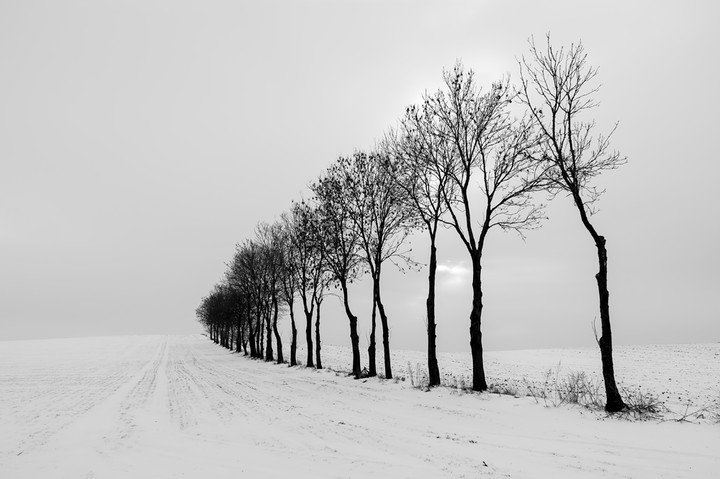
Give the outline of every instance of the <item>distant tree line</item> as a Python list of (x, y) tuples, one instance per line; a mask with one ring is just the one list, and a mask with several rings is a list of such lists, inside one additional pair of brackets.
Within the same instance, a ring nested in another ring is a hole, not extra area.
[[(522, 233), (540, 226), (545, 210), (536, 197), (544, 192), (552, 198), (562, 192), (571, 199), (597, 250), (600, 329), (599, 344), (608, 411), (619, 411), (625, 407), (615, 382), (607, 278), (607, 242), (590, 221), (601, 192), (592, 183), (601, 172), (621, 166), (627, 159), (610, 148), (610, 135), (599, 134), (588, 112), (597, 106), (597, 69), (589, 65), (582, 43), (560, 48), (553, 47), (548, 34), (546, 44), (539, 48), (531, 38), (528, 54), (519, 59), (519, 85), (504, 79), (482, 88), (460, 62), (443, 73), (444, 86), (436, 92), (424, 94), (420, 103), (409, 106), (395, 127), (388, 130), (374, 149), (340, 157), (310, 185), (310, 198), (296, 202), (274, 222), (258, 224), (254, 237), (239, 244), (223, 280), (202, 301), (196, 313), (212, 340), (229, 349), (269, 361), (286, 362), (277, 325), (280, 308), (288, 312), (291, 325), (290, 366), (298, 365), (296, 302), (302, 307), (307, 348), (306, 367), (322, 368), (320, 325), (322, 304), (331, 287), (340, 290), (352, 345), (352, 376), (377, 376), (376, 341), (378, 315), (382, 334), (384, 377), (391, 378), (390, 327), (381, 287), (383, 267), (388, 264), (414, 264), (406, 241), (411, 232), (422, 231), (430, 240), (426, 307), (428, 374), (430, 387), (441, 384), (436, 349), (435, 285), (437, 266), (437, 234), (440, 226), (454, 230), (466, 249), (472, 268), (472, 298), (469, 323), (474, 391), (486, 391), (482, 338), (484, 246), (491, 231), (498, 229)], [(348, 289), (355, 279), (368, 274), (373, 282), (367, 369), (362, 369), (357, 317), (353, 312)]]

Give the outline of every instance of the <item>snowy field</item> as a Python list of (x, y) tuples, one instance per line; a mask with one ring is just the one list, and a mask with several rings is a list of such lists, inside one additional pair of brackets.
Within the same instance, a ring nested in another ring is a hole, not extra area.
[[(422, 353), (400, 351), (392, 357), (399, 381), (374, 379), (355, 381), (329, 369), (319, 371), (254, 361), (226, 351), (200, 336), (143, 336), (0, 342), (0, 478), (101, 478), (374, 477), (510, 477), (517, 478), (568, 477), (715, 477), (720, 469), (720, 425), (709, 418), (680, 423), (669, 417), (660, 420), (628, 421), (578, 407), (544, 407), (531, 398), (492, 394), (468, 394), (453, 388), (438, 388), (426, 393), (410, 386), (406, 364), (423, 364)], [(720, 381), (720, 345), (626, 347), (617, 349), (618, 378), (627, 387), (642, 386), (664, 396), (668, 403), (702, 405), (717, 398)], [(526, 379), (539, 382), (548, 368), (592, 373), (599, 366), (594, 350), (546, 350), (487, 353), (487, 366), (490, 383), (523, 386)], [(468, 373), (466, 356), (441, 354), (440, 365), (446, 383), (458, 383)], [(327, 346), (323, 349), (325, 365), (335, 369), (347, 369), (347, 349)]]
[[(625, 393), (646, 392), (658, 398), (669, 409), (661, 415), (666, 419), (675, 419), (689, 411), (697, 411), (707, 407), (720, 411), (720, 343), (701, 344), (674, 344), (631, 346), (615, 346), (614, 353), (616, 377), (619, 387)], [(601, 387), (600, 395), (604, 395), (601, 382), (602, 378), (600, 353), (598, 348), (586, 349), (553, 349), (488, 352), (484, 354), (487, 380), (489, 385), (526, 395), (528, 383), (540, 388), (549, 378), (552, 384), (557, 379), (562, 380), (572, 373), (583, 372), (590, 382)], [(472, 386), (471, 353), (438, 353), (442, 384), (452, 386)], [(426, 354), (418, 351), (391, 350), (394, 375), (408, 380), (411, 374), (417, 379), (417, 370), (426, 371)], [(323, 346), (323, 364), (341, 370), (351, 370), (352, 366), (350, 347)], [(383, 358), (380, 350), (378, 362), (378, 373), (383, 371)], [(298, 358), (305, 358), (305, 350)], [(696, 422), (703, 419), (695, 417)]]

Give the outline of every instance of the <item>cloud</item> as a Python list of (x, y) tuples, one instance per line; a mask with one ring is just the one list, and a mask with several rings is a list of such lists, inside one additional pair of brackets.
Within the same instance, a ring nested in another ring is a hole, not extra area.
[(471, 271), (463, 262), (454, 263), (448, 262), (437, 265), (437, 272), (440, 286), (446, 289), (455, 289), (470, 283)]

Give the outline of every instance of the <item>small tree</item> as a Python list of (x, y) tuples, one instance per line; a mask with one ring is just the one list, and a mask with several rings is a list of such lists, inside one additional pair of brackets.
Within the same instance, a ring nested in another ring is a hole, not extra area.
[(239, 293), (227, 283), (223, 282), (215, 286), (210, 294), (202, 299), (200, 306), (196, 310), (196, 314), (199, 320), (206, 328), (211, 339), (225, 348), (240, 350), (240, 343), (238, 331), (245, 319), (242, 314), (242, 302)]
[(600, 348), (606, 396), (606, 410), (610, 412), (621, 411), (625, 406), (616, 385), (612, 352), (612, 337), (609, 310), (609, 293), (607, 283), (607, 256), (606, 239), (595, 228), (590, 221), (590, 217), (595, 211), (593, 207), (603, 192), (592, 185), (593, 179), (604, 171), (614, 169), (627, 162), (626, 158), (610, 148), (610, 139), (615, 128), (607, 135), (597, 134), (594, 121), (585, 121), (584, 116), (598, 105), (595, 97), (599, 87), (595, 82), (598, 70), (587, 63), (587, 56), (582, 43), (571, 44), (569, 48), (554, 49), (547, 34), (547, 44), (544, 50), (539, 49), (531, 38), (528, 57), (523, 57), (519, 62), (521, 81), (521, 100), (527, 107), (530, 115), (542, 136), (542, 148), (537, 161), (547, 169), (547, 187), (552, 193), (565, 192), (570, 196), (579, 213), (581, 222), (592, 238), (597, 251), (599, 270), (595, 277), (598, 285), (601, 326), (601, 335), (598, 342)]
[(542, 217), (542, 208), (532, 202), (531, 194), (539, 188), (541, 175), (537, 164), (530, 160), (536, 138), (528, 122), (514, 119), (509, 113), (509, 105), (512, 97), (506, 81), (496, 83), (485, 93), (476, 86), (472, 70), (466, 72), (461, 64), (457, 63), (453, 70), (444, 72), (445, 88), (434, 95), (425, 95), (422, 108), (433, 116), (434, 136), (448, 143), (445, 149), (448, 175), (443, 197), (450, 219), (447, 223), (453, 227), (468, 251), (472, 266), (472, 307), (470, 315), (470, 342), (473, 365), (473, 390), (482, 391), (487, 389), (484, 369), (481, 324), (483, 305), (482, 272), (482, 259), (488, 232), (495, 227), (518, 232), (537, 227)]

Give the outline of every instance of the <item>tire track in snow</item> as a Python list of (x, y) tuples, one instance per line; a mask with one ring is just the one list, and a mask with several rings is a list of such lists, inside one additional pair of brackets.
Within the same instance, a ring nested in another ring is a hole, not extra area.
[(135, 417), (135, 412), (145, 404), (147, 403), (157, 388), (158, 372), (162, 365), (167, 362), (169, 337), (163, 337), (153, 357), (135, 377), (129, 382), (130, 386), (129, 391), (125, 393), (120, 405), (119, 412), (119, 423), (121, 426), (118, 433), (120, 441), (124, 439), (136, 428)]
[[(65, 351), (54, 363), (47, 355), (24, 369), (31, 372), (25, 380), (0, 363), (0, 381), (15, 388), (1, 399), (25, 416), (49, 419), (46, 429), (27, 442), (23, 455), (0, 456), (0, 477), (229, 477), (263, 475), (267, 477), (371, 477), (591, 477), (599, 475), (617, 477), (698, 477), (720, 466), (717, 436), (706, 427), (691, 430), (703, 440), (698, 441), (687, 431), (696, 425), (641, 423), (607, 420), (577, 410), (541, 408), (524, 399), (460, 393), (442, 387), (427, 393), (382, 380), (355, 381), (338, 373), (255, 361), (227, 351), (199, 336), (96, 341), (103, 351), (78, 348), (77, 358)], [(33, 428), (20, 429), (13, 422), (8, 437), (15, 441)], [(35, 390), (45, 392), (44, 396), (19, 404)], [(0, 410), (0, 420), (9, 416)]]
[[(399, 457), (406, 457), (407, 466), (417, 467), (417, 457), (425, 457), (450, 464), (452, 459), (434, 457), (424, 441), (419, 444), (410, 440), (392, 417), (383, 417), (380, 410), (380, 419), (368, 417), (367, 405), (382, 401), (384, 392), (368, 390), (361, 384), (350, 380), (336, 381), (335, 376), (323, 371), (306, 370), (252, 360), (211, 345), (191, 345), (192, 355), (199, 358), (193, 362), (195, 371), (190, 371), (190, 378), (206, 398), (229, 407), (236, 408), (259, 422), (258, 429), (272, 428), (275, 432), (272, 438), (266, 438), (260, 433), (256, 439), (256, 445), (290, 455), (310, 457), (313, 461), (344, 460), (349, 456), (359, 456), (356, 461), (366, 466), (374, 463), (378, 471), (384, 470), (388, 463), (378, 459), (382, 452), (393, 451), (394, 461)], [(340, 390), (350, 401), (323, 402), (323, 391), (332, 387), (332, 397)], [(358, 396), (363, 398), (361, 410), (354, 409)], [(216, 389), (221, 389), (227, 401), (219, 401)], [(367, 443), (371, 437), (372, 448), (358, 447)], [(307, 373), (312, 374), (311, 381), (306, 377)], [(281, 383), (276, 382), (281, 375)]]

